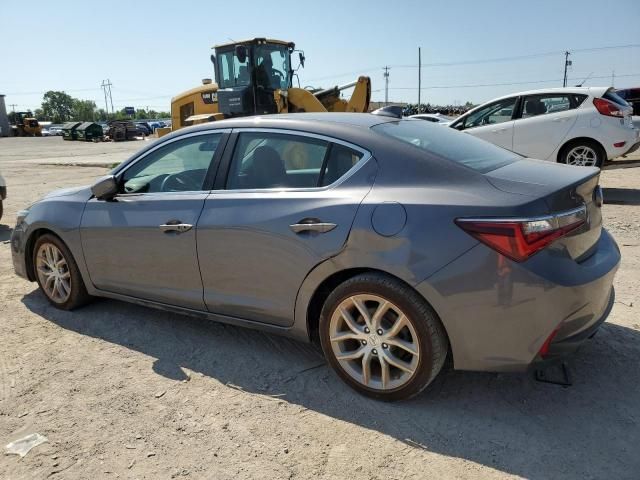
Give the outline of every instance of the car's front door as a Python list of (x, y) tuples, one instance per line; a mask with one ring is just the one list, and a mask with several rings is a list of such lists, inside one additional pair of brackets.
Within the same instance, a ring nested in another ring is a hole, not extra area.
[(188, 135), (167, 141), (128, 166), (118, 177), (121, 191), (112, 201), (104, 201), (93, 198), (87, 203), (81, 222), (81, 237), (83, 250), (92, 283), (100, 290), (193, 309), (205, 310), (196, 247), (196, 226), (211, 185), (212, 172), (227, 135), (209, 132)]
[(512, 119), (516, 105), (517, 97), (500, 100), (492, 103), (476, 111), (469, 114), (453, 124), (452, 127), (461, 129), (465, 132), (490, 142), (494, 144), (509, 150), (513, 150), (513, 134), (514, 122)]
[(232, 136), (230, 143), (235, 142), (233, 153), (225, 154), (221, 169), (229, 172), (207, 199), (198, 226), (198, 253), (204, 287), (206, 308), (215, 313), (283, 326), (292, 324), (296, 296), (305, 277), (316, 265), (340, 252), (346, 242), (358, 207), (372, 185), (377, 169), (375, 161), (365, 150), (333, 140), (306, 134), (259, 130), (241, 132)]
[(538, 159), (547, 159), (565, 138), (577, 120), (570, 95), (564, 94), (551, 93), (527, 96), (523, 98), (521, 118), (515, 121), (514, 130), (514, 145), (513, 150), (522, 155)]

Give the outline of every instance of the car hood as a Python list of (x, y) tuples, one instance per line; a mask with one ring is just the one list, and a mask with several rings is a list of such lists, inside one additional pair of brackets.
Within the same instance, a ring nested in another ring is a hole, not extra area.
[(86, 196), (87, 201), (91, 196), (91, 190), (90, 186), (82, 186), (80, 187), (75, 187), (55, 190), (45, 195), (42, 199), (47, 199), (56, 198), (75, 195)]

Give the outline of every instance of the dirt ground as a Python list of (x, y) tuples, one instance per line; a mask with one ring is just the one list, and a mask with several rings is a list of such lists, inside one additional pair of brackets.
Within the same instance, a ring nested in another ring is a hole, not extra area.
[[(0, 478), (13, 480), (54, 478), (209, 479), (333, 479), (526, 478), (539, 479), (640, 478), (640, 316), (640, 162), (618, 162), (601, 173), (606, 203), (603, 209), (606, 225), (618, 240), (624, 258), (616, 280), (617, 300), (610, 318), (598, 335), (570, 360), (574, 385), (568, 388), (535, 382), (530, 376), (444, 371), (432, 386), (415, 400), (393, 404), (378, 403), (355, 394), (334, 375), (312, 347), (279, 337), (103, 299), (75, 312), (61, 312), (49, 306), (34, 284), (19, 279), (12, 271), (9, 239), (16, 212), (52, 189), (87, 183), (107, 170), (103, 167), (70, 165), (105, 165), (122, 160), (143, 145), (139, 142), (116, 144), (70, 144), (58, 138), (0, 139), (0, 171), (7, 180), (9, 193), (0, 232)], [(33, 449), (26, 457), (4, 455), (4, 444), (37, 431), (50, 441)]]

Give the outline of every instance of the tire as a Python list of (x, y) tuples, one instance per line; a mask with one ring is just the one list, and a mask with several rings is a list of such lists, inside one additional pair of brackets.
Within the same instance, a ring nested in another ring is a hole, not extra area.
[[(581, 139), (569, 142), (562, 148), (558, 157), (558, 163), (568, 164), (578, 166), (595, 166), (601, 169), (606, 159), (606, 153), (600, 144), (592, 140), (586, 139)], [(583, 156), (579, 155), (582, 151)], [(591, 163), (594, 159), (595, 163)]]
[[(448, 342), (445, 331), (436, 313), (420, 295), (408, 286), (386, 275), (378, 273), (365, 273), (352, 278), (339, 285), (328, 297), (322, 309), (319, 324), (320, 339), (323, 352), (330, 365), (342, 380), (363, 395), (386, 401), (393, 401), (407, 399), (417, 395), (429, 385), (441, 370), (447, 356)], [(369, 318), (366, 322), (361, 312), (363, 306)], [(385, 312), (378, 321), (374, 313), (386, 311)], [(369, 365), (365, 376), (365, 362)]]
[[(88, 294), (83, 280), (73, 256), (65, 244), (57, 237), (51, 234), (44, 234), (37, 239), (34, 246), (32, 261), (35, 276), (40, 289), (49, 302), (57, 308), (64, 310), (72, 310), (88, 303), (92, 297)], [(64, 260), (64, 264), (59, 267), (53, 276), (58, 278), (51, 283), (46, 280), (52, 276), (45, 273), (54, 270), (48, 266), (53, 263), (59, 264), (61, 259)], [(61, 290), (54, 287), (57, 282), (61, 284)], [(60, 295), (61, 291), (67, 295)], [(49, 253), (47, 257), (47, 248)]]
[(3, 213), (3, 201), (0, 197), (0, 220), (2, 219)]

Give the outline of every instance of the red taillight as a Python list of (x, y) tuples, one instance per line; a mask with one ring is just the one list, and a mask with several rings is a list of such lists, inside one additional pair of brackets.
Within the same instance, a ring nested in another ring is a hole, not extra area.
[(507, 257), (517, 262), (522, 262), (549, 245), (554, 241), (581, 226), (586, 220), (586, 206), (580, 208), (554, 215), (529, 219), (481, 218), (475, 219), (471, 218), (457, 219), (456, 224), (478, 240)]
[(600, 114), (608, 116), (620, 117), (624, 117), (624, 113), (622, 109), (615, 103), (611, 101), (601, 98), (594, 98), (593, 103), (596, 108)]

